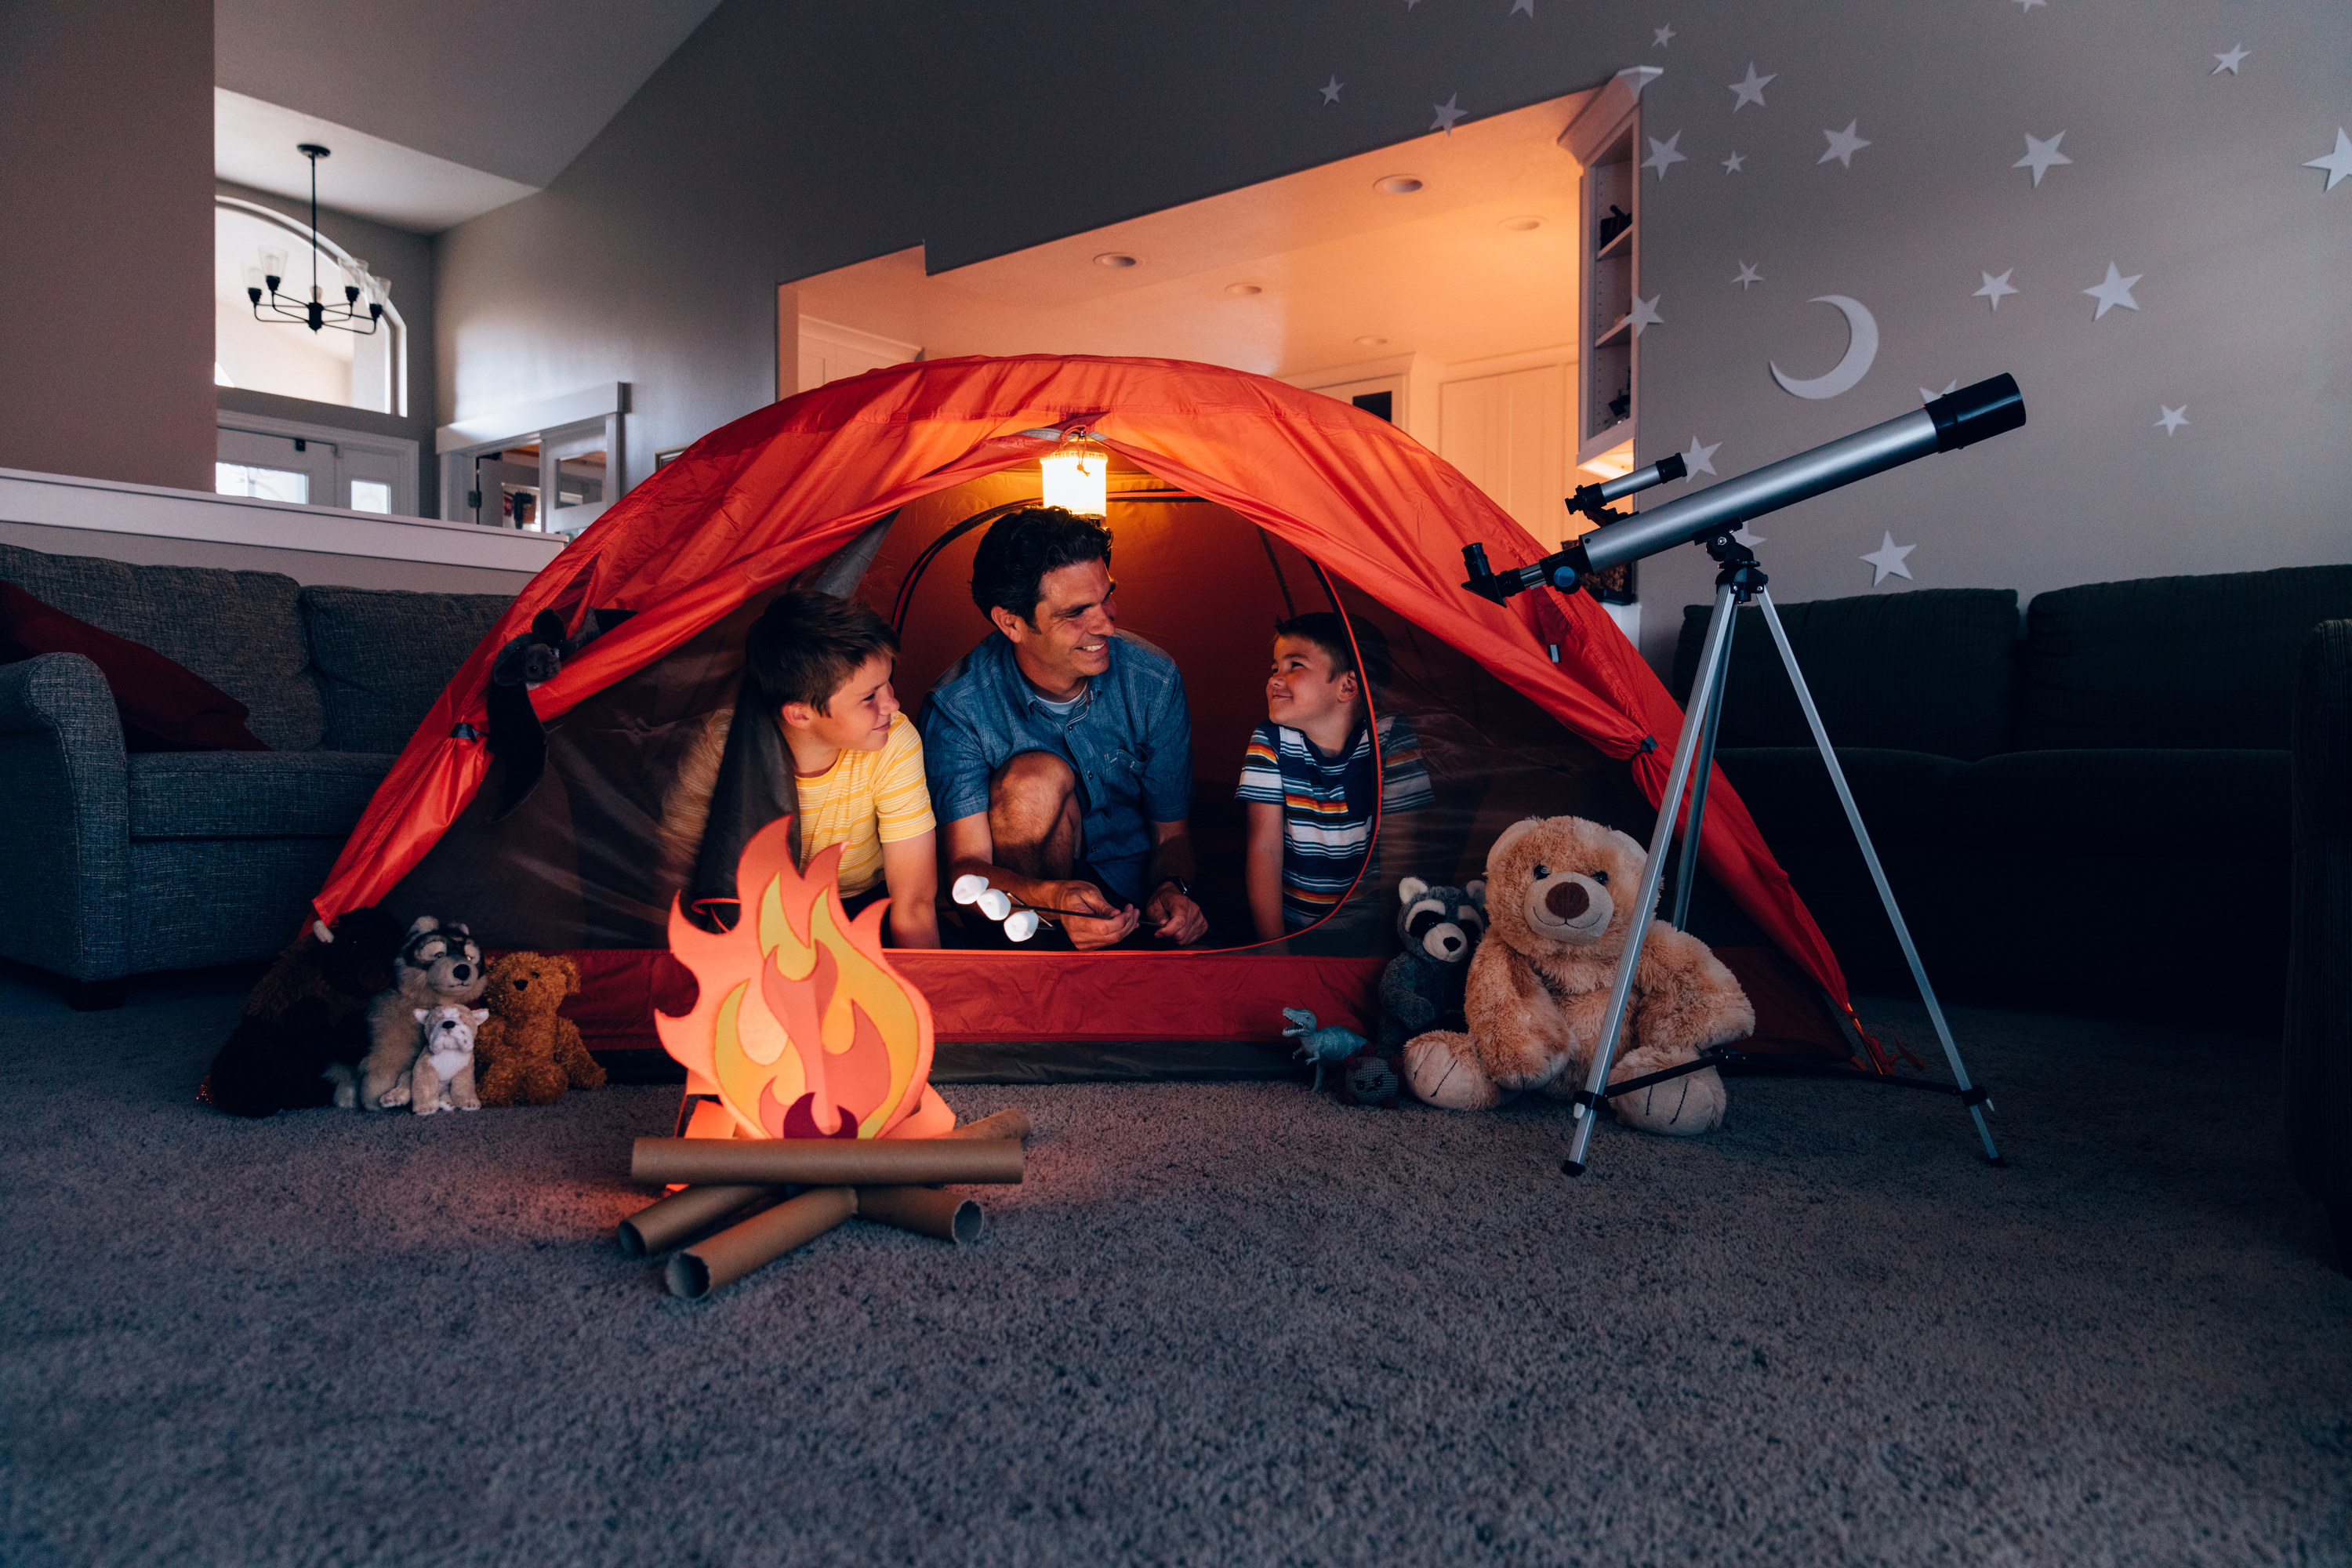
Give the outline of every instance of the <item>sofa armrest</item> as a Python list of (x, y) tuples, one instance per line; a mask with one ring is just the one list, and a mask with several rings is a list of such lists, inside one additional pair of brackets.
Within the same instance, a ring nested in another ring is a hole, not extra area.
[(79, 654), (49, 654), (0, 667), (0, 884), (9, 891), (13, 918), (0, 924), (0, 953), (78, 980), (108, 980), (125, 973), (129, 889), (128, 778), (121, 719), (97, 665)]
[[(2315, 626), (2300, 650), (2294, 697), (2291, 750), (2293, 800), (2289, 980), (2285, 1027), (2285, 1090), (2291, 1160), (2296, 1175), (2333, 1210), (2340, 1232), (2352, 1215), (2352, 620), (2338, 620)], [(2352, 1268), (2352, 1251), (2341, 1261)]]

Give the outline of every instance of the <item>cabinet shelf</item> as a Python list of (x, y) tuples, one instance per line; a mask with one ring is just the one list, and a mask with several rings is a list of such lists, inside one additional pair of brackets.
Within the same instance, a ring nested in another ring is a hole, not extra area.
[(1606, 347), (1619, 339), (1626, 337), (1630, 329), (1632, 319), (1631, 314), (1620, 319), (1614, 326), (1595, 340), (1592, 346), (1596, 349)]
[(1593, 258), (1597, 260), (1606, 259), (1629, 248), (1633, 229), (1630, 225), (1595, 251)]

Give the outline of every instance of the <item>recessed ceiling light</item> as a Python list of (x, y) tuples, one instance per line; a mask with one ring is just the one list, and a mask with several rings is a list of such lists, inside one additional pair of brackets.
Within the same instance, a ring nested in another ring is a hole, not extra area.
[(1504, 219), (1498, 226), (1505, 231), (1514, 233), (1529, 233), (1543, 227), (1546, 220), (1538, 216), (1528, 215)]
[(1389, 341), (1383, 336), (1362, 336), (1354, 340), (1357, 345), (1370, 347), (1384, 346)]
[(1139, 258), (1129, 254), (1115, 252), (1108, 252), (1094, 256), (1094, 264), (1107, 268), (1118, 269), (1135, 267), (1139, 262)]
[(1424, 182), (1420, 176), (1403, 174), (1386, 176), (1375, 182), (1375, 189), (1384, 194), (1398, 195), (1412, 194), (1421, 191), (1424, 185)]
[(1255, 283), (1236, 282), (1226, 286), (1225, 291), (1230, 295), (1240, 297), (1255, 296), (1263, 292), (1263, 287)]

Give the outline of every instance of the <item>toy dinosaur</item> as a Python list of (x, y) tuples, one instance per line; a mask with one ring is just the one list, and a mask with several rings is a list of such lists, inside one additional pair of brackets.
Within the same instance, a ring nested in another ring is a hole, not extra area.
[(1325, 1067), (1362, 1052), (1367, 1044), (1365, 1037), (1352, 1030), (1338, 1026), (1318, 1027), (1315, 1015), (1308, 1009), (1283, 1008), (1283, 1015), (1290, 1023), (1281, 1033), (1300, 1042), (1295, 1055), (1303, 1061), (1312, 1062), (1316, 1070), (1312, 1089), (1320, 1092)]

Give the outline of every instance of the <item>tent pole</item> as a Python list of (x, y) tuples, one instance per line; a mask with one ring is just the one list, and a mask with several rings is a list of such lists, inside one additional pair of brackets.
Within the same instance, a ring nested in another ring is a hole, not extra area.
[(1756, 596), (1857, 843), (1944, 1050), (1963, 1101), (1969, 1110), (1989, 1161), (1997, 1166), (2005, 1164), (1986, 1123), (1985, 1112), (1991, 1105), (1982, 1088), (1973, 1085), (1857, 806), (1767, 589), (1759, 587)]
[(1735, 614), (1724, 633), (1724, 652), (1717, 665), (1716, 683), (1708, 703), (1701, 753), (1696, 763), (1688, 822), (1680, 842), (1675, 900), (1670, 924), (1679, 931), (1687, 931), (1689, 911), (1698, 868), (1701, 831), (1724, 703), (1732, 645), (1738, 626)]

